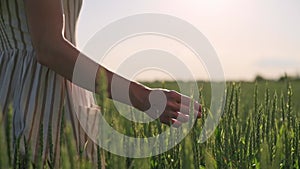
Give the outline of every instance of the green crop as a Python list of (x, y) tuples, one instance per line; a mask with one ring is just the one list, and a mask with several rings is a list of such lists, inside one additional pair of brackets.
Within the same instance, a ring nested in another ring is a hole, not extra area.
[[(61, 148), (60, 157), (60, 168), (108, 168), (117, 169), (128, 168), (132, 169), (149, 168), (157, 169), (182, 168), (186, 169), (221, 168), (240, 168), (244, 169), (251, 168), (264, 168), (300, 169), (300, 106), (299, 102), (300, 98), (300, 81), (260, 81), (258, 82), (235, 82), (227, 83), (226, 97), (226, 101), (223, 114), (220, 122), (213, 135), (204, 143), (200, 143), (199, 140), (205, 120), (210, 111), (210, 82), (199, 82), (200, 90), (200, 101), (203, 107), (203, 115), (202, 119), (197, 120), (193, 128), (184, 140), (176, 144), (176, 146), (165, 153), (147, 158), (141, 158), (137, 159), (125, 157), (121, 157), (110, 153), (99, 147), (97, 151), (98, 157), (94, 163), (83, 157), (84, 146), (78, 151), (75, 147), (75, 142), (69, 122), (63, 117), (61, 125), (61, 137), (60, 144)], [(21, 154), (19, 147), (20, 139), (16, 138), (16, 143), (14, 149), (12, 143), (12, 128), (13, 110), (11, 109), (7, 112), (1, 113), (0, 121), (5, 122), (0, 124), (0, 168), (54, 168), (54, 161), (53, 146), (51, 142), (49, 144), (49, 156), (47, 161), (44, 165), (41, 161), (42, 148), (39, 152), (39, 156), (35, 165), (32, 164), (32, 154), (29, 142), (25, 147), (25, 154)], [(132, 137), (148, 137), (155, 136), (169, 128), (157, 121), (152, 122), (148, 124), (133, 122), (121, 116), (110, 100), (106, 98), (106, 86), (99, 86), (103, 94), (96, 96), (104, 116), (108, 123), (117, 131)], [(175, 82), (158, 82), (144, 83), (151, 87), (164, 87), (169, 89), (178, 90), (178, 87)], [(125, 111), (128, 111), (132, 118), (137, 118), (137, 110), (127, 107)], [(41, 129), (38, 143), (40, 148), (43, 146), (43, 132)], [(127, 151), (132, 151), (127, 148), (134, 143), (124, 142), (123, 148)], [(52, 139), (52, 135), (51, 127), (49, 127), (48, 138)], [(141, 143), (136, 143), (138, 151), (145, 151), (138, 147)], [(166, 144), (172, 144), (171, 140), (166, 140)], [(171, 133), (172, 137), (176, 137), (175, 133)], [(159, 149), (161, 145), (156, 145)]]

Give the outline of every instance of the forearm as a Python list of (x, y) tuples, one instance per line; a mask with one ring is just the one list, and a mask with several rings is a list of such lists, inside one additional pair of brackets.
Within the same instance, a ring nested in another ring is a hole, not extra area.
[[(112, 99), (132, 106), (142, 111), (146, 110), (150, 107), (150, 103), (148, 101), (148, 97), (150, 93), (151, 89), (144, 86), (139, 83), (132, 81), (129, 80), (121, 76), (101, 67), (100, 66), (97, 73), (96, 86), (96, 92), (101, 92), (101, 90), (99, 90), (102, 86), (100, 85), (107, 85), (107, 89), (108, 97)], [(103, 73), (104, 74), (106, 78), (104, 84), (103, 83), (103, 79), (101, 79), (101, 74)]]
[[(106, 68), (90, 59), (82, 53), (75, 47), (66, 40), (62, 40), (53, 44), (43, 44), (49, 47), (39, 47), (38, 54), (40, 57), (39, 62), (53, 70), (57, 73), (79, 86), (91, 91), (101, 94), (101, 87), (105, 86), (106, 88), (107, 96), (112, 99), (121, 102), (125, 104), (131, 105), (140, 110), (146, 110), (149, 106), (147, 97), (149, 96), (150, 89), (136, 82), (131, 81), (119, 75), (114, 73)], [(43, 46), (42, 42), (39, 46)], [(104, 77), (103, 74), (105, 79), (100, 79)]]

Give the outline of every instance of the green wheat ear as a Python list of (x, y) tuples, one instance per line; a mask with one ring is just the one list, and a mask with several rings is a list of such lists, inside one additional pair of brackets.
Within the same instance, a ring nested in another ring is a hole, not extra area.
[(0, 112), (0, 151), (1, 149), (0, 154), (0, 168), (9, 168), (9, 161), (7, 155), (7, 145), (5, 141), (4, 133), (3, 124), (1, 123), (3, 119), (2, 112)]
[(102, 114), (105, 113), (106, 100), (108, 96), (107, 90), (108, 88), (108, 82), (105, 71), (104, 69), (100, 68), (100, 74), (98, 85), (96, 90), (100, 92), (100, 94), (98, 96), (98, 101), (101, 107)]
[[(74, 145), (72, 141), (72, 137), (73, 139), (71, 132), (71, 128), (69, 124), (67, 124), (65, 128), (65, 136), (66, 142), (67, 154), (69, 161), (70, 166), (71, 168), (75, 168), (76, 164), (75, 159), (77, 152), (76, 154), (76, 150), (74, 150)], [(80, 146), (79, 149), (81, 148)]]
[(14, 152), (14, 157), (13, 168), (17, 169), (20, 168), (20, 152), (19, 148), (20, 142), (20, 138), (19, 136), (16, 140)]
[(52, 134), (52, 123), (50, 123), (48, 127), (48, 137), (49, 153), (49, 158), (48, 165), (50, 169), (53, 169), (54, 167), (54, 161), (55, 159), (53, 149)]
[(44, 146), (43, 139), (43, 134), (44, 136), (43, 129), (43, 123), (41, 123), (41, 125), (39, 129), (39, 138), (38, 142), (39, 146), (38, 145), (38, 150), (35, 151), (39, 151), (38, 152), (37, 156), (38, 155), (36, 163), (37, 163), (37, 167), (35, 168), (43, 168), (43, 157), (42, 159), (43, 153), (43, 144)]
[[(96, 87), (98, 88), (95, 90), (99, 92), (97, 102), (98, 100), (98, 103), (101, 108), (101, 112), (103, 116), (105, 115), (106, 107), (108, 103), (107, 102), (108, 93), (107, 92), (108, 86), (108, 82), (105, 71), (104, 69), (100, 68), (100, 72), (99, 76), (100, 76), (99, 80), (97, 84), (100, 84)], [(102, 164), (102, 160), (105, 161), (105, 152), (98, 144), (97, 147), (97, 165), (98, 169), (102, 169), (101, 168), (103, 164)], [(99, 129), (99, 130), (101, 133), (106, 131), (101, 130), (103, 129), (101, 128)]]
[(8, 161), (10, 168), (12, 165), (12, 143), (11, 145), (12, 141), (12, 122), (13, 124), (12, 119), (13, 114), (12, 111), (13, 113), (12, 105), (10, 105), (7, 113), (6, 114), (5, 131), (6, 142), (7, 146), (7, 151)]
[(32, 145), (25, 140), (28, 140), (24, 137), (23, 136), (24, 140), (23, 138), (25, 149), (25, 155), (23, 159), (23, 163), (22, 167), (23, 165), (25, 169), (30, 169), (32, 168), (31, 163), (32, 157), (31, 146), (29, 145)]

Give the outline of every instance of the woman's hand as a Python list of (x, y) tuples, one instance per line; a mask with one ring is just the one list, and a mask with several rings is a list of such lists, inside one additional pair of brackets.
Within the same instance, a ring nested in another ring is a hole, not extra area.
[(133, 106), (138, 109), (145, 112), (148, 115), (154, 119), (158, 119), (163, 123), (168, 125), (172, 125), (175, 127), (179, 127), (183, 123), (188, 122), (189, 120), (190, 111), (193, 111), (196, 118), (200, 118), (202, 113), (201, 112), (201, 106), (196, 100), (193, 104), (195, 109), (190, 110), (190, 106), (192, 101), (192, 99), (175, 91), (163, 89), (152, 89), (146, 88), (141, 85), (135, 83), (130, 86), (130, 99)]

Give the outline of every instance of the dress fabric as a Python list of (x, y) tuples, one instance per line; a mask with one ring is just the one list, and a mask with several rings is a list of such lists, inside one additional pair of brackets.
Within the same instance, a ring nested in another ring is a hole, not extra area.
[[(96, 146), (88, 137), (81, 126), (76, 114), (81, 114), (86, 118), (88, 113), (94, 116), (100, 111), (96, 106), (94, 98), (92, 93), (77, 86), (51, 70), (37, 62), (35, 53), (28, 28), (23, 0), (0, 0), (0, 114), (2, 111), (2, 119), (5, 119), (9, 106), (12, 105), (13, 111), (13, 120), (12, 145), (16, 146), (16, 141), (20, 140), (20, 149), (22, 153), (26, 144), (30, 146), (33, 162), (39, 158), (39, 152), (43, 152), (42, 157), (44, 164), (49, 160), (50, 147), (53, 147), (53, 151), (55, 166), (57, 166), (59, 161), (60, 147), (60, 134), (63, 115), (71, 122), (72, 131), (76, 141), (77, 150), (81, 152), (84, 148), (83, 155), (90, 157), (94, 162), (96, 159)], [(75, 45), (76, 23), (80, 10), (82, 4), (82, 0), (62, 0), (62, 4), (65, 18), (65, 38)], [(43, 144), (39, 143), (43, 137)]]

